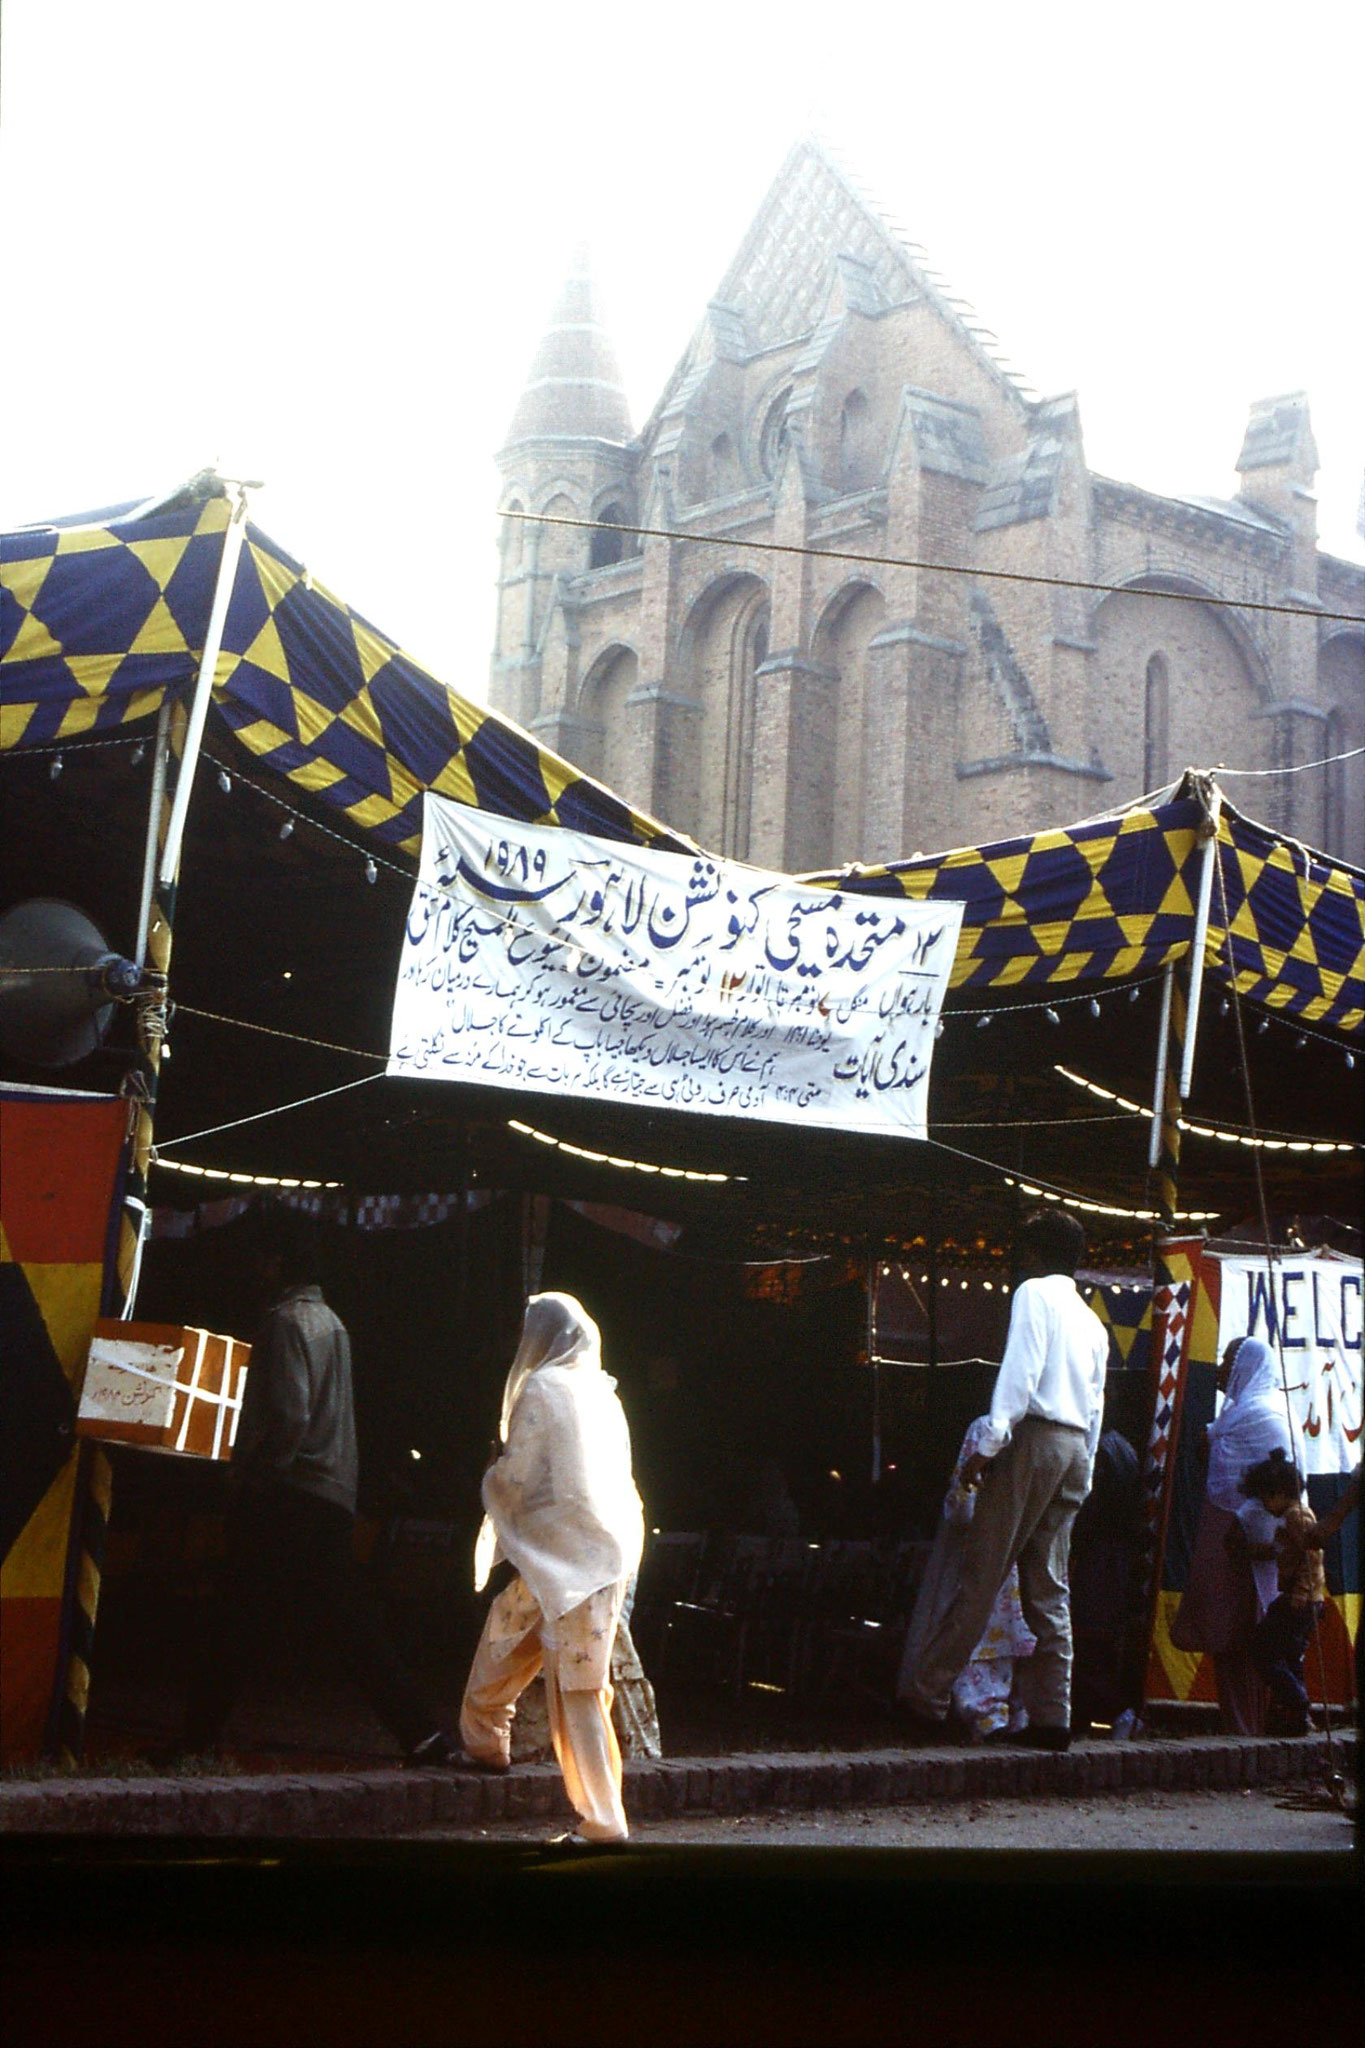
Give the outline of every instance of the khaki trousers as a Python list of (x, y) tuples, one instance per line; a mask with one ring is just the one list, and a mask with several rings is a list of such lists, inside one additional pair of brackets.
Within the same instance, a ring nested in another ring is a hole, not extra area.
[(1012, 1564), (1018, 1563), (1023, 1614), (1038, 1643), (1034, 1655), (1016, 1664), (1017, 1687), (1032, 1726), (1069, 1727), (1072, 1648), (1067, 1567), (1072, 1525), (1089, 1488), (1090, 1457), (1086, 1438), (1080, 1431), (1028, 1416), (1016, 1426), (1010, 1442), (987, 1467), (964, 1540), (960, 1591), (924, 1644), (904, 1699), (923, 1713), (940, 1720), (947, 1714), (954, 1682), (971, 1658)]
[(470, 1672), (460, 1714), (460, 1738), (470, 1757), (502, 1768), (510, 1764), (510, 1735), (517, 1699), (538, 1675), (543, 1675), (551, 1738), (569, 1798), (580, 1816), (579, 1834), (594, 1841), (624, 1840), (629, 1833), (622, 1798), (622, 1759), (611, 1719), (613, 1692), (609, 1683), (599, 1689), (563, 1688), (556, 1653), (547, 1654), (539, 1633), (543, 1623), (533, 1624), (520, 1638), (493, 1646), (499, 1601), (495, 1600), (487, 1616)]

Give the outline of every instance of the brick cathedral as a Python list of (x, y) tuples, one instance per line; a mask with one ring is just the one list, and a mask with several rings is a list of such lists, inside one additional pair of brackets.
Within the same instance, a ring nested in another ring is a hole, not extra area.
[[(536, 356), (501, 455), (502, 508), (585, 522), (561, 526), (503, 517), (491, 702), (630, 800), (724, 854), (793, 873), (994, 839), (1088, 816), (1158, 787), (1189, 764), (1284, 768), (1365, 744), (1365, 631), (1319, 615), (1365, 612), (1365, 569), (1318, 549), (1313, 484), (1318, 461), (1304, 394), (1252, 404), (1231, 499), (1165, 497), (1088, 469), (1076, 396), (1035, 398), (997, 356), (990, 335), (818, 144), (805, 140), (790, 154), (648, 421), (636, 431), (587, 270), (570, 276)], [(1360, 862), (1365, 844), (1365, 762), (1228, 785), (1235, 802), (1292, 834)], [(1000, 571), (1114, 586), (1112, 595), (999, 578)], [(617, 527), (665, 528), (672, 537), (639, 539)], [(1273, 617), (1252, 604), (1295, 606), (1301, 616)]]

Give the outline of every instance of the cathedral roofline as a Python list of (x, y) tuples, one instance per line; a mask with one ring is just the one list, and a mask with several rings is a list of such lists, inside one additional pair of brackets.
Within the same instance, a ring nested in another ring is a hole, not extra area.
[(1291, 531), (1288, 526), (1260, 509), (1242, 502), (1178, 494), (1161, 494), (1139, 485), (1091, 472), (1091, 482), (1099, 493), (1143, 502), (1174, 517), (1193, 513), (1229, 526), (1234, 526), (1283, 542), (1289, 540)]
[[(848, 208), (859, 218), (866, 251), (832, 249), (829, 263), (851, 254), (870, 271), (869, 250), (884, 273), (876, 278), (885, 303), (878, 317), (908, 303), (926, 300), (963, 343), (1013, 407), (1027, 419), (1038, 398), (991, 344), (993, 337), (967, 302), (952, 295), (925, 255), (858, 182), (826, 144), (810, 134), (793, 145), (761, 203), (735, 255), (639, 436), (647, 443), (696, 368), (699, 355), (713, 340), (711, 312), (720, 309), (737, 334), (743, 328), (747, 344), (745, 359), (801, 343), (815, 330), (825, 296), (826, 272), (779, 275), (773, 255), (780, 225), (802, 247), (814, 242), (821, 218), (817, 207), (806, 231), (798, 218), (802, 199), (810, 201), (809, 185), (833, 181)], [(766, 268), (781, 306), (803, 306), (793, 332), (766, 341), (748, 331), (743, 293), (747, 277)]]

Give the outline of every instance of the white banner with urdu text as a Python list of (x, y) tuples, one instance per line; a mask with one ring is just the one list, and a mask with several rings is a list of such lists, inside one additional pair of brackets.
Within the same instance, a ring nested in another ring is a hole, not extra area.
[(841, 893), (701, 854), (694, 857), (610, 842), (558, 828), (521, 824), (426, 795), (420, 875), (411, 905), (393, 1010), (388, 1073), (905, 1137), (925, 1136), (932, 1047), (961, 924), (961, 904)]

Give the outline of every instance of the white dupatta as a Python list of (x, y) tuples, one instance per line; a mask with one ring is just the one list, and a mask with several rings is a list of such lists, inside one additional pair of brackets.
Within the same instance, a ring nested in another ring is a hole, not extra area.
[(505, 1385), (501, 1424), (503, 1452), (484, 1476), (482, 1493), (486, 1513), (475, 1552), (475, 1588), (482, 1589), (494, 1564), (503, 1558), (515, 1565), (547, 1620), (554, 1621), (603, 1588), (629, 1578), (637, 1570), (643, 1543), (643, 1510), (632, 1478), (629, 1428), (612, 1379), (602, 1370), (598, 1327), (572, 1296), (547, 1292), (530, 1298), (517, 1353)]
[(1208, 1427), (1209, 1459), (1206, 1491), (1213, 1505), (1235, 1514), (1246, 1502), (1240, 1486), (1245, 1471), (1279, 1448), (1304, 1473), (1302, 1445), (1294, 1428), (1278, 1362), (1266, 1344), (1249, 1336), (1240, 1342), (1229, 1373), (1228, 1387), (1215, 1420)]

